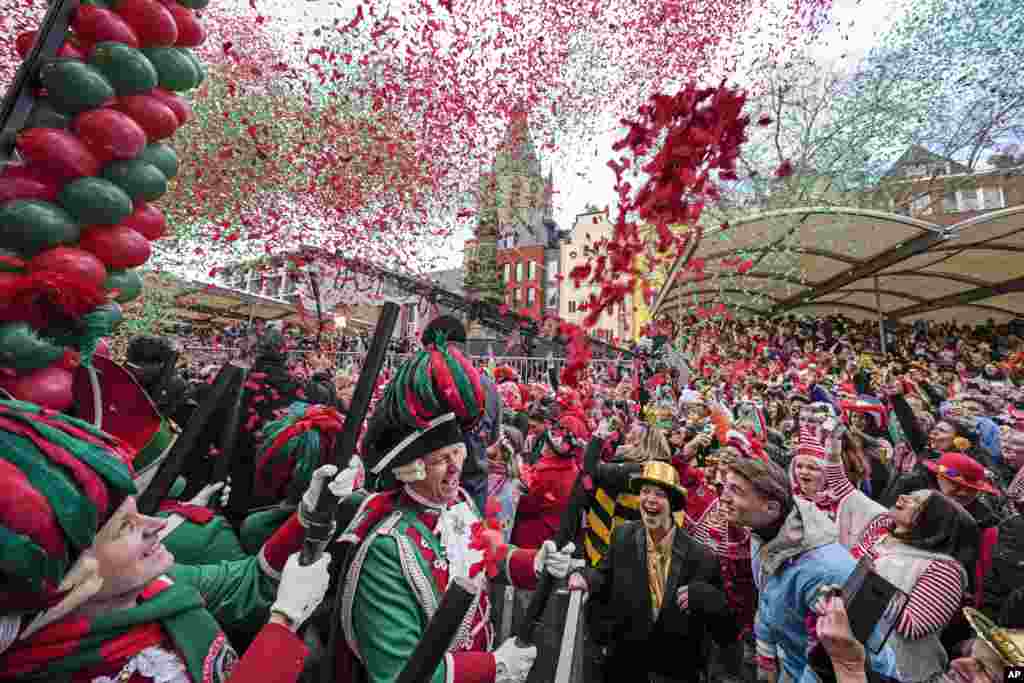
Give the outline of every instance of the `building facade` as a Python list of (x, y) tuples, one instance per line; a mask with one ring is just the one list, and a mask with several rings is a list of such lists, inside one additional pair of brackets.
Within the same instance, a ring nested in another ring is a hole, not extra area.
[[(401, 308), (393, 337), (397, 340), (415, 337), (427, 320), (446, 311), (434, 309), (389, 281), (355, 271), (335, 262), (329, 256), (322, 259), (315, 258), (315, 249), (301, 249), (266, 259), (237, 264), (223, 269), (218, 282), (236, 291), (259, 295), (294, 306), (300, 317), (316, 322), (318, 294), (320, 313), (324, 320), (331, 321), (342, 334), (364, 335), (375, 328), (385, 301), (397, 303)], [(462, 269), (454, 269), (430, 273), (420, 278), (462, 295)]]
[(908, 149), (884, 177), (880, 185), (880, 203), (889, 205), (882, 207), (904, 215), (943, 225), (951, 225), (987, 212), (1024, 204), (1024, 167), (995, 168), (973, 172), (964, 165), (915, 146)]
[(537, 318), (558, 314), (560, 261), (559, 245), (563, 236), (553, 219), (553, 182), (550, 172), (545, 178), (531, 134), (527, 113), (520, 111), (512, 115), (505, 137), (499, 146), (492, 168), (481, 174), (478, 211), (478, 225), (474, 239), (467, 241), (465, 263), (467, 275), (466, 290), (485, 301), (493, 283), (488, 261), (492, 258), (488, 245), (495, 239), (493, 257), (502, 289), (502, 302), (514, 310)]
[[(564, 320), (581, 325), (588, 314), (587, 302), (591, 295), (597, 295), (597, 287), (585, 285), (577, 288), (569, 275), (576, 266), (582, 265), (596, 255), (595, 246), (599, 241), (613, 237), (614, 228), (605, 211), (593, 211), (577, 215), (572, 228), (560, 247), (560, 272), (565, 274), (560, 280), (559, 314)], [(634, 333), (633, 295), (627, 295), (623, 303), (602, 313), (594, 328), (590, 330), (590, 334), (608, 343), (625, 344), (632, 340)]]
[(497, 255), (498, 264), (505, 287), (505, 304), (516, 312), (523, 312), (535, 318), (543, 317), (545, 303), (545, 247), (539, 244), (511, 249), (500, 250)]

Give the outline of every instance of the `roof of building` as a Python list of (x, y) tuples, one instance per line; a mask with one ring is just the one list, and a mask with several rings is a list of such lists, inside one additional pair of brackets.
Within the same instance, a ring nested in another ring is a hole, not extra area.
[[(858, 208), (810, 207), (763, 212), (737, 221), (704, 236), (691, 256), (704, 262), (705, 279), (685, 278), (683, 256), (674, 264), (654, 306), (653, 315), (677, 316), (698, 306), (707, 307), (720, 303), (741, 314), (768, 315), (803, 312), (816, 315), (840, 313), (856, 318), (875, 318), (881, 313), (886, 319), (906, 321), (921, 319), (978, 322), (991, 318), (1003, 321), (1024, 315), (1024, 205), (982, 214), (948, 227), (897, 214)], [(738, 263), (749, 260), (749, 269), (739, 273)]]
[(460, 295), (464, 293), (465, 270), (461, 268), (456, 268), (431, 272), (426, 274), (427, 279), (434, 282), (443, 288), (449, 291)]
[(916, 166), (932, 164), (950, 164), (949, 173), (967, 173), (971, 170), (966, 166), (952, 159), (934, 153), (919, 145), (910, 145), (884, 176), (888, 177), (902, 175), (901, 171), (908, 166)]

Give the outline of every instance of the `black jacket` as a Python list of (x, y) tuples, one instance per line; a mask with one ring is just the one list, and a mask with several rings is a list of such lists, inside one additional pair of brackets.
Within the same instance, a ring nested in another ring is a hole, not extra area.
[[(740, 627), (727, 605), (718, 562), (710, 552), (691, 538), (680, 528), (676, 528), (668, 580), (664, 594), (664, 602), (656, 623), (652, 621), (652, 609), (647, 570), (647, 534), (642, 522), (627, 522), (613, 531), (609, 550), (598, 565), (584, 570), (593, 600), (605, 606), (611, 630), (597, 638), (611, 645), (610, 666), (623, 669), (618, 673), (632, 680), (642, 680), (635, 675), (645, 670), (678, 679), (695, 679), (694, 674), (704, 667), (706, 652), (704, 637), (708, 634), (722, 645), (734, 643)], [(683, 586), (690, 586), (689, 608), (683, 612), (677, 607), (676, 592)], [(618, 677), (610, 670), (611, 679)]]
[(1024, 515), (1015, 515), (1006, 519), (999, 525), (998, 538), (993, 553), (992, 564), (984, 583), (983, 610), (1000, 625), (1007, 626), (1010, 616), (1019, 619), (1024, 618), (1024, 613), (1019, 612), (1021, 591), (1024, 586)]

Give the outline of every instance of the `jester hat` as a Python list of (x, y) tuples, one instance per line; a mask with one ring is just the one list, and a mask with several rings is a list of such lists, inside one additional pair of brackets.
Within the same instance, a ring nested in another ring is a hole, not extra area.
[(255, 490), (260, 497), (273, 496), (295, 499), (307, 488), (316, 469), (325, 464), (333, 464), (335, 443), (344, 423), (344, 418), (336, 408), (297, 401), (293, 403), (283, 417), (267, 424), (263, 429), (264, 439), (255, 467)]
[(394, 487), (399, 479), (406, 481), (420, 479), (418, 469), (407, 476), (393, 472), (421, 462), (422, 457), (440, 448), (463, 442), (463, 434), (476, 426), (486, 410), (486, 392), (479, 372), (457, 348), (448, 346), (445, 328), (437, 327), (424, 333), (427, 344), (423, 350), (400, 366), (386, 388), (369, 423), (363, 442), (363, 460), (367, 470), (368, 485), (378, 491)]
[(136, 493), (130, 463), (134, 453), (129, 446), (83, 421), (24, 402), (0, 401), (0, 515), (0, 615), (39, 611), (56, 605), (66, 595), (60, 584), (83, 551), (91, 547), (98, 531), (126, 497)]

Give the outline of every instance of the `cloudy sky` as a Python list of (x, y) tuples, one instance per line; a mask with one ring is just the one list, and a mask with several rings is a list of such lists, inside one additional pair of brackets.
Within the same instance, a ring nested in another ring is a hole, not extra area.
[[(565, 151), (560, 158), (546, 161), (545, 166), (553, 165), (559, 206), (556, 218), (563, 229), (572, 225), (575, 216), (589, 203), (602, 208), (613, 201), (614, 176), (605, 163), (612, 155), (612, 144), (619, 132), (616, 128), (594, 139), (589, 145), (575, 147), (563, 145)], [(834, 0), (833, 26), (822, 34), (811, 53), (825, 65), (841, 68), (856, 64), (877, 40), (879, 35), (906, 6), (907, 2), (890, 0)]]
[[(555, 182), (555, 219), (563, 229), (570, 228), (576, 216), (589, 204), (602, 208), (613, 203), (614, 176), (605, 164), (613, 156), (612, 145), (621, 133), (614, 124), (623, 113), (609, 111), (606, 123), (596, 125), (588, 139), (572, 138), (556, 139), (558, 151), (541, 157), (545, 172), (552, 169)], [(880, 33), (909, 4), (910, 0), (833, 0), (832, 22), (810, 51), (823, 65), (838, 68), (855, 64), (877, 40)], [(258, 11), (271, 17), (270, 30), (292, 41), (303, 30), (312, 46), (312, 31), (322, 25), (329, 25), (337, 19), (347, 24), (361, 0), (296, 0), (292, 3), (273, 0), (255, 0)], [(470, 236), (467, 230), (454, 236), (443, 250), (447, 268), (462, 265), (461, 249), (463, 240)], [(754, 46), (750, 53), (757, 54), (756, 45), (774, 38), (755, 28), (744, 37), (744, 46)], [(788, 5), (788, 0), (765, 0), (765, 12)], [(398, 12), (402, 3), (413, 0), (390, 0), (391, 12)], [(742, 84), (743, 74), (738, 72), (735, 79)], [(750, 21), (753, 26), (761, 24), (755, 18)], [(234, 0), (248, 5), (251, 0)], [(296, 50), (298, 56), (306, 50)]]

